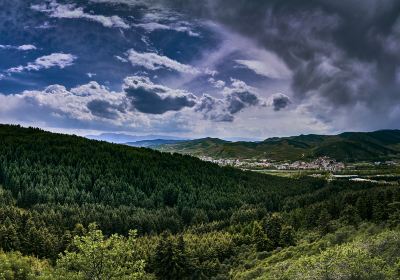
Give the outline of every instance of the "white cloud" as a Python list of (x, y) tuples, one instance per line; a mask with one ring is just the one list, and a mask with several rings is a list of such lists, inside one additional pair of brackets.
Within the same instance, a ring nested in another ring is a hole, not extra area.
[(148, 22), (146, 23), (141, 23), (133, 25), (144, 29), (148, 32), (152, 32), (158, 30), (171, 30), (179, 32), (187, 33), (190, 36), (194, 37), (198, 37), (201, 35), (198, 33), (193, 31), (189, 26), (185, 26), (180, 23), (166, 24), (155, 22)]
[(33, 5), (31, 7), (33, 10), (49, 14), (50, 17), (57, 18), (77, 19), (81, 18), (100, 23), (105, 27), (111, 28), (112, 27), (128, 29), (130, 26), (123, 19), (116, 15), (112, 16), (95, 15), (84, 12), (84, 9), (73, 4), (59, 4), (54, 0), (47, 4), (43, 4)]
[[(74, 127), (74, 129), (87, 128), (101, 130), (131, 130), (144, 132), (159, 131), (167, 131), (166, 132), (187, 130), (187, 118), (175, 111), (169, 111), (164, 114), (145, 114), (132, 108), (131, 99), (125, 91), (119, 92), (114, 92), (95, 82), (91, 82), (68, 90), (64, 86), (58, 85), (49, 86), (43, 90), (27, 91), (17, 94), (4, 95), (0, 93), (0, 122), (7, 123), (17, 123), (30, 126), (57, 129)], [(185, 95), (183, 91), (169, 89), (152, 83), (143, 77), (133, 77), (125, 79), (127, 89), (130, 82), (141, 81), (143, 86), (147, 86), (157, 90), (168, 89), (168, 93), (164, 91), (164, 98), (168, 95), (179, 97)]]
[(164, 68), (174, 70), (178, 72), (190, 74), (198, 74), (199, 70), (189, 65), (183, 64), (179, 62), (169, 58), (165, 56), (161, 56), (155, 53), (139, 53), (132, 49), (128, 51), (128, 58), (132, 65), (141, 66), (147, 69), (152, 70), (156, 70)]
[(150, 23), (145, 23), (135, 24), (134, 26), (142, 28), (149, 32), (155, 31), (156, 30), (168, 30), (171, 28), (168, 25), (162, 24), (155, 22), (148, 22)]
[(204, 70), (204, 73), (213, 77), (217, 75), (218, 73), (218, 71), (214, 70), (212, 70), (206, 67)]
[[(93, 82), (70, 89), (60, 85), (49, 86), (43, 90), (27, 91), (17, 94), (6, 95), (0, 94), (0, 123), (14, 123), (54, 130), (79, 130), (84, 134), (85, 129), (95, 130), (128, 131), (139, 133), (156, 133), (165, 132), (196, 137), (202, 137), (212, 135), (218, 137), (234, 137), (240, 135), (248, 135), (248, 137), (260, 137), (295, 134), (300, 133), (319, 133), (328, 131), (328, 127), (309, 114), (304, 108), (285, 110), (276, 112), (273, 108), (257, 105), (252, 105), (244, 99), (247, 95), (240, 95), (241, 90), (252, 88), (241, 81), (233, 79), (230, 86), (226, 90), (222, 98), (216, 98), (206, 94), (200, 97), (196, 97), (189, 92), (170, 88), (155, 84), (145, 77), (136, 76), (125, 78), (124, 91), (118, 92), (111, 91), (106, 87)], [(134, 109), (135, 104), (127, 92), (131, 88), (152, 91), (166, 101), (169, 110), (162, 114), (146, 114)], [(193, 107), (185, 106), (182, 110), (174, 111), (175, 101), (184, 97), (197, 104)], [(245, 107), (253, 106), (251, 110), (245, 110), (232, 114), (229, 107), (232, 102), (247, 102)]]
[(120, 4), (124, 4), (132, 6), (145, 6), (152, 5), (156, 4), (156, 1), (152, 0), (90, 0), (92, 2), (97, 3), (101, 3)]
[[(188, 91), (176, 89), (153, 83), (149, 78), (142, 76), (132, 76), (125, 78), (122, 92), (114, 92), (96, 82), (92, 82), (68, 90), (62, 85), (51, 85), (40, 91), (25, 91), (19, 94), (5, 96), (0, 93), (0, 98), (11, 106), (4, 106), (1, 116), (11, 116), (20, 111), (26, 112), (26, 119), (36, 120), (38, 113), (43, 121), (53, 119), (57, 121), (68, 119), (83, 122), (104, 122), (115, 126), (124, 125), (128, 126), (140, 120), (147, 122), (165, 122), (165, 119), (177, 112), (186, 115), (191, 118), (204, 119), (215, 121), (233, 121), (235, 115), (247, 107), (261, 105), (258, 97), (253, 93), (249, 93), (243, 90), (248, 88), (243, 82), (234, 80), (229, 92), (227, 87), (223, 98), (219, 99), (206, 94), (201, 97), (196, 96)], [(25, 111), (26, 106), (30, 109)]]
[(0, 45), (0, 49), (12, 49), (17, 48), (17, 47), (9, 45)]
[(222, 93), (224, 98), (215, 98), (207, 94), (203, 95), (199, 100), (195, 110), (202, 113), (204, 118), (218, 122), (234, 122), (236, 114), (241, 113), (247, 108), (252, 107), (265, 107), (268, 105), (266, 100), (259, 96), (256, 89), (248, 85), (244, 82), (240, 80), (231, 78), (231, 85), (224, 87)]
[(46, 69), (54, 67), (57, 67), (62, 69), (68, 66), (69, 66), (73, 65), (73, 62), (78, 58), (75, 56), (70, 54), (60, 53), (54, 53), (49, 55), (40, 57), (38, 58), (33, 62), (28, 63), (26, 66), (19, 66), (11, 68), (6, 71), (8, 73), (19, 73), (25, 71), (38, 71), (42, 69)]
[[(284, 61), (275, 54), (262, 48), (253, 41), (239, 34), (233, 32), (222, 25), (211, 22), (202, 22), (202, 25), (216, 34), (219, 38), (219, 44), (206, 48), (203, 54), (196, 60), (192, 62), (196, 69), (202, 69), (201, 74), (206, 74), (216, 78), (218, 72), (224, 73), (232, 71), (229, 65), (227, 69), (227, 61), (231, 62), (237, 60), (245, 62), (251, 66), (255, 63), (248, 63), (247, 61), (255, 62), (260, 69), (255, 69), (264, 76), (268, 75), (268, 77), (277, 80), (273, 82), (290, 85), (292, 73)], [(176, 87), (181, 87), (196, 81), (197, 76), (186, 76), (177, 78), (169, 82)], [(260, 77), (257, 77), (259, 86), (262, 83), (266, 84), (266, 81)], [(237, 67), (249, 67), (238, 63)], [(260, 67), (264, 62), (267, 66)], [(214, 69), (218, 71), (209, 71)]]
[(232, 78), (231, 79), (231, 87), (225, 87), (223, 91), (224, 95), (228, 95), (234, 92), (242, 91), (246, 91), (254, 93), (256, 93), (256, 88), (250, 86), (243, 81), (238, 79)]
[(147, 77), (143, 76), (129, 76), (124, 79), (124, 83), (123, 88), (125, 90), (132, 89), (130, 88), (137, 89), (142, 88), (148, 91), (156, 92), (159, 95), (165, 97), (171, 96), (173, 97), (190, 96), (191, 100), (197, 98), (192, 94), (184, 90), (174, 89), (161, 85), (155, 84)]
[[(106, 88), (95, 82), (91, 82), (88, 84), (67, 90), (64, 86), (58, 85), (53, 85), (49, 86), (42, 91), (25, 91), (19, 94), (4, 96), (0, 94), (0, 96), (12, 105), (10, 108), (4, 108), (5, 111), (16, 111), (29, 105), (31, 113), (36, 112), (40, 112), (47, 113), (47, 115), (42, 117), (44, 121), (55, 117), (59, 119), (68, 118), (83, 121), (89, 121), (102, 118), (93, 115), (87, 106), (90, 101), (97, 100), (101, 100), (105, 101), (112, 106), (117, 106), (124, 102), (124, 95), (120, 93), (111, 92)], [(26, 111), (27, 119), (32, 117)]]
[(225, 87), (226, 83), (225, 82), (221, 80), (217, 80), (211, 77), (211, 78), (208, 79), (208, 81), (214, 86), (212, 87), (218, 88), (220, 89)]
[(192, 30), (192, 25), (186, 21), (182, 20), (182, 15), (165, 7), (160, 5), (159, 1), (147, 0), (89, 0), (94, 3), (117, 4), (124, 4), (130, 6), (144, 6), (146, 11), (146, 12), (141, 20), (141, 23), (137, 23), (132, 25), (133, 26), (141, 28), (148, 32), (153, 32), (159, 30), (171, 30), (188, 34), (190, 36), (194, 37), (198, 37), (201, 35), (199, 33)]
[(37, 29), (49, 29), (55, 27), (52, 25), (47, 21), (45, 21), (45, 22), (35, 27)]
[(24, 51), (35, 50), (37, 49), (36, 46), (29, 44), (25, 44), (27, 45), (22, 45), (17, 48), (19, 50)]
[(25, 45), (16, 46), (8, 45), (0, 45), (0, 49), (13, 49), (21, 51), (26, 51), (35, 50), (37, 49), (36, 46), (35, 46), (31, 44), (27, 44)]
[(126, 62), (130, 62), (128, 60), (120, 56), (117, 55), (115, 56), (114, 57), (121, 62), (128, 63)]
[[(92, 126), (100, 126), (132, 128), (158, 127), (166, 123), (178, 123), (183, 119), (175, 120), (171, 115), (186, 107), (193, 107), (196, 101), (196, 96), (186, 91), (173, 89), (152, 83), (147, 77), (134, 76), (125, 78), (122, 92), (111, 91), (106, 87), (95, 82), (91, 82), (68, 90), (62, 85), (51, 85), (42, 90), (27, 91), (17, 94), (6, 95), (0, 94), (0, 121), (10, 122), (16, 120), (26, 123), (32, 122), (36, 125), (42, 122), (49, 125), (54, 123), (60, 127), (66, 120), (77, 124), (88, 124)], [(145, 96), (150, 96), (151, 100), (159, 102), (159, 107), (154, 108), (155, 104), (145, 104), (147, 101)], [(156, 110), (154, 114), (150, 112), (143, 113), (140, 109)], [(156, 113), (162, 106), (164, 111)], [(144, 91), (144, 96), (140, 94)], [(23, 111), (23, 116), (19, 113)], [(140, 100), (133, 97), (141, 98)]]
[(254, 72), (259, 75), (274, 79), (287, 79), (291, 76), (290, 71), (284, 63), (273, 54), (265, 51), (258, 51), (262, 53), (257, 55), (257, 60), (248, 60), (244, 59), (234, 60), (239, 64), (246, 67)]

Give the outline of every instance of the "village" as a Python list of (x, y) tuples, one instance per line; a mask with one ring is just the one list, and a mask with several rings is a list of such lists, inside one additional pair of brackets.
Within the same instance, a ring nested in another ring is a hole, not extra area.
[(317, 170), (335, 172), (345, 169), (345, 164), (337, 161), (328, 157), (320, 157), (310, 161), (279, 162), (274, 161), (267, 159), (217, 159), (210, 157), (202, 156), (204, 157), (200, 157), (201, 160), (215, 163), (221, 166), (230, 166), (243, 169), (264, 169), (287, 170)]

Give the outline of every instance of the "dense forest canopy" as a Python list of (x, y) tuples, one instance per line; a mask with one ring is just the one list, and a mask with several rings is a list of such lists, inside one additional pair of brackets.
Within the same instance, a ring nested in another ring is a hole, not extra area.
[[(163, 153), (144, 148), (136, 148), (85, 139), (80, 137), (49, 133), (39, 129), (2, 125), (0, 129), (0, 244), (2, 251), (0, 258), (15, 265), (0, 268), (15, 276), (19, 268), (27, 272), (25, 277), (4, 279), (83, 279), (231, 279), (324, 279), (315, 274), (301, 278), (304, 269), (325, 264), (331, 256), (337, 256), (337, 265), (329, 268), (340, 274), (342, 262), (351, 257), (344, 252), (365, 244), (373, 244), (363, 251), (354, 251), (354, 258), (360, 258), (361, 266), (347, 268), (350, 274), (369, 265), (367, 256), (374, 255), (371, 266), (377, 271), (372, 278), (362, 276), (353, 279), (399, 279), (400, 255), (393, 250), (399, 237), (400, 207), (400, 192), (398, 184), (378, 185), (366, 182), (329, 181), (309, 177), (289, 178), (278, 177), (223, 167), (184, 155)], [(117, 265), (122, 274), (107, 276), (107, 267), (100, 272), (89, 268), (98, 267), (84, 256), (105, 249), (103, 256), (121, 256), (127, 263), (102, 262), (110, 267)], [(391, 241), (386, 249), (379, 247), (386, 235)], [(282, 275), (283, 266), (290, 269)], [(99, 273), (99, 278), (93, 278), (93, 273)]]

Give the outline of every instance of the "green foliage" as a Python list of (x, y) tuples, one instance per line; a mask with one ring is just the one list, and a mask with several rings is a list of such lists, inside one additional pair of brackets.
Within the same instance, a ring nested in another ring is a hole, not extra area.
[(356, 208), (350, 205), (347, 205), (343, 210), (341, 213), (341, 219), (344, 224), (356, 225), (357, 224), (360, 222), (360, 218)]
[(295, 245), (295, 236), (294, 238), (295, 233), (293, 227), (289, 226), (283, 226), (280, 233), (280, 244), (283, 248), (284, 247)]
[(342, 161), (386, 160), (400, 157), (399, 142), (400, 144), (400, 132), (397, 130), (384, 130), (375, 132), (363, 133), (345, 133), (337, 135), (303, 135), (291, 137), (273, 138), (267, 139), (261, 142), (229, 142), (218, 139), (208, 138), (194, 140), (168, 144), (164, 144), (154, 147), (162, 151), (175, 152), (200, 156), (207, 156), (225, 158), (269, 158), (275, 160), (303, 160), (305, 156), (311, 158), (321, 156), (327, 156)]
[(329, 232), (331, 227), (330, 222), (332, 219), (331, 215), (330, 214), (326, 208), (323, 208), (320, 213), (318, 219), (317, 224), (318, 228), (321, 233), (322, 234), (326, 234)]
[(176, 241), (170, 236), (164, 233), (157, 247), (152, 266), (155, 274), (158, 279), (172, 280), (177, 279), (190, 279), (191, 269), (190, 264), (185, 252), (185, 243), (181, 234)]
[[(398, 235), (400, 216), (400, 189), (395, 185), (381, 185), (343, 181), (328, 182), (314, 178), (302, 177), (294, 179), (282, 178), (217, 166), (188, 156), (165, 154), (145, 149), (140, 149), (94, 141), (72, 136), (52, 134), (36, 129), (25, 129), (13, 126), (0, 126), (0, 247), (6, 253), (0, 252), (0, 279), (183, 279), (257, 279), (329, 279), (322, 274), (328, 271), (338, 279), (397, 279), (400, 269)], [(318, 142), (320, 138), (304, 136), (302, 141), (285, 140), (287, 145), (303, 150), (306, 141)], [(352, 135), (345, 135), (346, 140), (353, 141)], [(94, 222), (98, 224), (98, 228), (87, 226)], [(130, 229), (137, 229), (137, 239)], [(166, 231), (171, 233), (165, 236), (159, 234)], [(388, 227), (395, 231), (384, 231)]]
[(115, 234), (111, 235), (109, 238), (105, 238), (101, 230), (98, 230), (96, 224), (91, 224), (87, 234), (83, 236), (77, 236), (73, 239), (72, 244), (74, 251), (66, 251), (57, 262), (57, 273), (65, 274), (74, 279), (91, 280), (114, 280), (112, 279), (131, 280), (142, 279), (144, 274), (144, 263), (136, 254), (134, 250), (134, 245), (136, 237), (136, 233), (131, 231), (128, 238)]
[(265, 227), (266, 233), (268, 237), (271, 241), (273, 243), (274, 247), (276, 247), (280, 245), (281, 237), (281, 233), (283, 224), (283, 220), (281, 216), (279, 214), (275, 213), (265, 219)]
[(14, 226), (9, 218), (7, 218), (4, 223), (0, 228), (0, 244), (2, 244), (2, 249), (6, 251), (10, 251), (14, 248), (19, 248), (20, 245), (16, 230)]
[(371, 238), (363, 239), (330, 248), (318, 254), (310, 256), (303, 256), (296, 260), (288, 260), (276, 265), (264, 276), (259, 279), (274, 279), (278, 280), (305, 279), (325, 280), (334, 279), (356, 279), (371, 280), (398, 279), (400, 275), (393, 266), (400, 259), (400, 253), (396, 250), (392, 250), (400, 245), (400, 232), (385, 232)]
[[(250, 255), (244, 266), (235, 268), (231, 273), (233, 279), (262, 279), (275, 280), (314, 279), (318, 280), (337, 279), (343, 280), (348, 279), (375, 279), (390, 280), (399, 279), (400, 274), (397, 266), (400, 256), (398, 249), (400, 242), (400, 231), (384, 230), (376, 225), (368, 224), (361, 224), (358, 229), (346, 226), (334, 233), (327, 234), (321, 238), (315, 237), (313, 232), (303, 233), (303, 237), (296, 246), (286, 248), (264, 256), (255, 262), (251, 262), (252, 257)], [(337, 239), (337, 235), (342, 236)]]
[(0, 250), (0, 279), (5, 280), (34, 280), (39, 279), (40, 276), (45, 274), (50, 268), (47, 262), (43, 261), (40, 261), (33, 257), (22, 256), (21, 253), (14, 252), (12, 253), (5, 253)]
[[(48, 227), (48, 233), (58, 236), (64, 231), (72, 230), (76, 223), (80, 223), (86, 226), (95, 221), (106, 234), (118, 233), (126, 235), (129, 229), (134, 228), (141, 234), (161, 233), (167, 229), (176, 234), (186, 226), (230, 219), (233, 214), (244, 205), (262, 205), (263, 211), (279, 211), (285, 198), (319, 188), (323, 185), (323, 181), (314, 179), (303, 180), (295, 185), (293, 180), (249, 172), (244, 172), (231, 168), (223, 168), (188, 156), (172, 155), (149, 150), (88, 140), (83, 138), (48, 133), (37, 129), (26, 129), (14, 126), (0, 126), (0, 183), (3, 187), (0, 192), (0, 198), (12, 205), (28, 210), (27, 217), (31, 219), (37, 230), (42, 227)], [(259, 219), (259, 212), (248, 212), (255, 215)], [(243, 214), (242, 219), (246, 222), (247, 216)], [(42, 257), (50, 257), (46, 254)], [(20, 228), (16, 227), (17, 233)]]
[(261, 224), (257, 222), (256, 221), (253, 225), (253, 229), (252, 236), (257, 251), (270, 251), (274, 249), (274, 244), (270, 239), (265, 232), (265, 231)]

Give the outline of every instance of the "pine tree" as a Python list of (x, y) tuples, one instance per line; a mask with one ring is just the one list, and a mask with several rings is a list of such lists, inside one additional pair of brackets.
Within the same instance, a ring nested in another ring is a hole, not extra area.
[(189, 262), (186, 256), (185, 251), (185, 244), (182, 236), (179, 237), (177, 243), (173, 239), (169, 234), (164, 233), (156, 249), (156, 253), (153, 262), (153, 269), (155, 274), (158, 279), (168, 280), (183, 279), (188, 279), (189, 275), (190, 267)]
[(368, 204), (368, 202), (364, 196), (362, 196), (358, 198), (356, 202), (356, 207), (359, 214), (362, 219), (370, 219), (372, 214), (371, 212), (371, 208)]
[(373, 207), (373, 213), (372, 217), (373, 219), (376, 223), (380, 223), (386, 220), (387, 218), (387, 214), (385, 210), (386, 209), (385, 205), (382, 202), (378, 201), (380, 202), (376, 202)]
[(317, 222), (318, 226), (318, 230), (319, 230), (321, 234), (327, 234), (330, 230), (330, 222), (332, 218), (330, 214), (326, 208), (323, 208), (321, 211)]
[(14, 226), (11, 222), (11, 220), (7, 217), (4, 224), (0, 228), (0, 247), (5, 251), (19, 250), (20, 244), (17, 232)]
[(283, 221), (280, 215), (276, 213), (274, 213), (266, 219), (265, 223), (265, 227), (267, 235), (268, 238), (273, 242), (274, 246), (275, 247), (279, 246), (280, 240), (280, 236), (283, 223)]
[(343, 210), (341, 213), (341, 219), (345, 224), (354, 225), (355, 225), (360, 222), (361, 219), (358, 213), (356, 208), (350, 205), (347, 205)]
[(291, 226), (283, 226), (280, 235), (280, 245), (284, 247), (288, 246), (292, 246), (295, 245), (294, 230)]
[(263, 228), (259, 222), (254, 222), (252, 232), (252, 240), (256, 246), (256, 250), (260, 252), (263, 251), (270, 251), (274, 249), (274, 245), (272, 241), (268, 238)]

